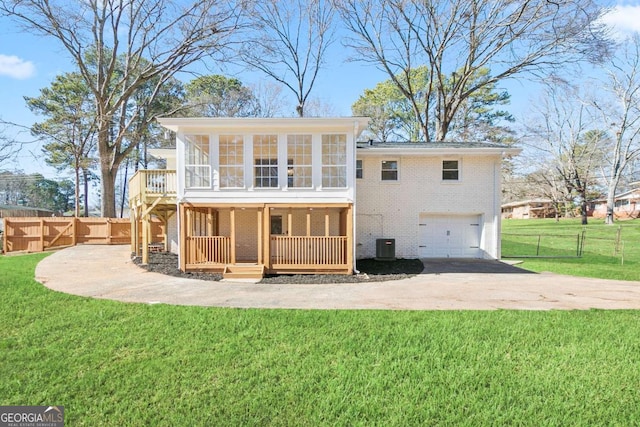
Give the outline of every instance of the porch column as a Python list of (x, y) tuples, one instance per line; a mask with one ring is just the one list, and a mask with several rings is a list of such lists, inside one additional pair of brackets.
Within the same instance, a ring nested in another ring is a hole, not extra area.
[(180, 235), (179, 240), (179, 255), (180, 271), (186, 271), (187, 257), (187, 224), (185, 210), (185, 205), (181, 203), (178, 205), (179, 215), (178, 219), (179, 221), (179, 231)]
[(236, 235), (235, 212), (235, 207), (230, 207), (230, 236), (231, 264), (236, 264)]
[[(130, 224), (131, 246), (131, 252), (138, 255), (138, 247), (139, 247), (137, 231), (137, 223), (138, 221), (136, 213), (136, 208), (130, 208)], [(75, 237), (75, 232), (74, 235)]]
[(213, 209), (208, 207), (207, 212), (207, 218), (206, 216), (207, 222), (207, 236), (213, 236), (214, 234), (214, 224)]
[(329, 209), (325, 209), (325, 236), (330, 236), (330, 222)]
[[(141, 221), (142, 219), (141, 229), (142, 227), (142, 261), (141, 259), (142, 264), (148, 264), (148, 249), (149, 243), (150, 226), (148, 218), (149, 218), (149, 214), (142, 216)], [(147, 208), (147, 204), (142, 204), (141, 209), (142, 212), (146, 212)]]
[(309, 208), (306, 213), (306, 235), (307, 237), (311, 236), (311, 209)]
[(270, 255), (271, 239), (270, 227), (271, 215), (271, 208), (269, 204), (265, 204), (263, 208), (262, 222), (263, 242), (263, 255), (264, 257), (263, 262), (267, 270), (271, 268), (271, 259)]
[(351, 273), (354, 271), (354, 235), (353, 231), (354, 227), (353, 216), (353, 205), (349, 205), (345, 210), (346, 222), (346, 262), (348, 271)]
[(257, 252), (258, 258), (257, 256), (257, 261), (258, 265), (263, 264), (263, 252), (262, 254), (263, 248), (263, 212), (264, 208), (257, 208), (257, 248), (258, 246)]

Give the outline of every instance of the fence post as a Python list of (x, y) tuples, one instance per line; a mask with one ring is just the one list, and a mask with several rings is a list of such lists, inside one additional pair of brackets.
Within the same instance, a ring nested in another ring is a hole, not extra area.
[(42, 218), (40, 218), (40, 250), (41, 252), (44, 251), (44, 219)]
[(536, 252), (536, 256), (539, 256), (539, 252), (540, 246), (541, 235), (538, 235), (537, 246)]
[(78, 218), (74, 216), (73, 218), (72, 233), (72, 246), (76, 246), (77, 244), (77, 224)]
[(3, 218), (3, 222), (4, 224), (3, 229), (4, 231), (2, 235), (3, 241), (3, 253), (8, 253), (8, 241), (7, 237), (8, 227), (8, 223), (7, 218)]

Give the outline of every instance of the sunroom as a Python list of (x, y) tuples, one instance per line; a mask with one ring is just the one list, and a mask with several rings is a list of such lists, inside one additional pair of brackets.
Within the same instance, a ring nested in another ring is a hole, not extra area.
[[(204, 270), (224, 272), (228, 277), (277, 273), (351, 273), (354, 268), (355, 140), (367, 124), (367, 118), (291, 118), (287, 119), (227, 118), (167, 118), (158, 120), (161, 125), (176, 134), (175, 164), (177, 216), (167, 225), (175, 227), (180, 266), (183, 271)], [(139, 226), (144, 231), (149, 227)]]

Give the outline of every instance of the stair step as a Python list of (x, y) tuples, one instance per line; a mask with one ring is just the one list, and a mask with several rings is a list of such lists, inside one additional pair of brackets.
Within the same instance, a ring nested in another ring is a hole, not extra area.
[(223, 274), (223, 279), (262, 279), (264, 276), (264, 265), (239, 265), (226, 265)]

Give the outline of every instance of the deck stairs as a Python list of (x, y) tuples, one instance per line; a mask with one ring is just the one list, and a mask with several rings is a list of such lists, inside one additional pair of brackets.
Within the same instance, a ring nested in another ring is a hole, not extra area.
[(264, 275), (265, 266), (260, 264), (250, 263), (245, 264), (234, 264), (226, 265), (223, 274), (223, 278), (231, 280), (236, 279), (262, 279)]

